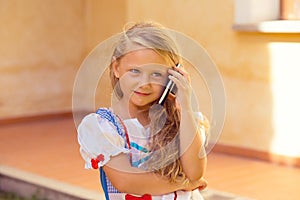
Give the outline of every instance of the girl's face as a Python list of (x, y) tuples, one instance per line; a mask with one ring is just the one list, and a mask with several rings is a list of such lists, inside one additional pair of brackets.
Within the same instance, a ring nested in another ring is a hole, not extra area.
[(119, 80), (120, 87), (123, 93), (123, 98), (128, 100), (130, 106), (138, 107), (142, 107), (144, 108), (150, 106), (152, 102), (156, 101), (159, 98), (166, 83), (168, 73), (167, 71), (169, 67), (164, 59), (164, 58), (154, 51), (150, 49), (139, 49), (126, 54), (118, 61), (113, 64), (114, 74)]

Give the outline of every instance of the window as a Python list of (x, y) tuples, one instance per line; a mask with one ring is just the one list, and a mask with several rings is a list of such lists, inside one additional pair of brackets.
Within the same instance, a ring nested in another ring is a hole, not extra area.
[(300, 0), (239, 0), (235, 0), (235, 4), (234, 21), (233, 29), (239, 31), (267, 32), (276, 33), (300, 33)]

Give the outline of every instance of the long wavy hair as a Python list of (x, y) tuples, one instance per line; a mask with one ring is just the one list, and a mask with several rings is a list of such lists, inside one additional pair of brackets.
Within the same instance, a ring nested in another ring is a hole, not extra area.
[[(163, 111), (150, 116), (151, 120), (150, 127), (151, 136), (150, 143), (150, 149), (152, 153), (151, 157), (146, 164), (148, 169), (167, 178), (171, 182), (183, 181), (187, 180), (182, 167), (179, 157), (179, 139), (178, 135), (180, 124), (180, 111), (176, 105), (175, 98), (168, 97), (165, 102)], [(167, 30), (159, 24), (151, 22), (143, 22), (141, 23), (137, 23), (130, 27), (126, 28), (116, 44), (112, 57), (112, 63), (119, 60), (128, 52), (142, 48), (152, 49), (153, 50), (164, 58), (166, 62), (169, 66), (174, 66), (181, 61), (177, 47)], [(114, 74), (111, 63), (110, 70), (111, 82), (117, 97), (122, 99), (123, 93), (118, 85), (119, 79)], [(157, 123), (161, 122), (164, 117), (165, 122), (162, 128), (157, 131)]]

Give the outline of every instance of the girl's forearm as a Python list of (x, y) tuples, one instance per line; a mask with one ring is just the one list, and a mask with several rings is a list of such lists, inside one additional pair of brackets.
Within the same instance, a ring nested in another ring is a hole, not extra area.
[(112, 183), (120, 192), (140, 195), (147, 194), (156, 195), (160, 195), (170, 193), (179, 190), (185, 189), (190, 186), (186, 186), (181, 183), (171, 183), (165, 178), (161, 176), (151, 172), (146, 172), (139, 169), (131, 166), (126, 155), (122, 154), (111, 159), (108, 164), (103, 167), (104, 171), (105, 171), (106, 175)]
[(181, 183), (170, 183), (167, 179), (160, 176), (156, 174), (150, 172), (140, 173), (131, 173), (119, 171), (105, 166), (105, 172), (108, 177), (112, 183), (120, 192), (125, 193), (140, 195), (146, 194), (157, 195), (161, 195), (184, 189)]
[(181, 114), (180, 137), (180, 152), (181, 156), (180, 158), (184, 171), (187, 176), (191, 181), (200, 179), (203, 175), (205, 171), (206, 163), (207, 162), (206, 157), (205, 148), (203, 138), (201, 135), (200, 127), (195, 118), (194, 112), (189, 108), (182, 110)]

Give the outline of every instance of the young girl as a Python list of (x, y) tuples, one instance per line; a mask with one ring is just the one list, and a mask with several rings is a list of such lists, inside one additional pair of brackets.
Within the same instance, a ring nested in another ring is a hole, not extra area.
[[(78, 139), (80, 146), (80, 152), (86, 163), (86, 168), (100, 169), (100, 179), (106, 198), (112, 200), (151, 199), (155, 200), (172, 199), (184, 200), (191, 199), (202, 199), (199, 191), (207, 186), (203, 176), (206, 165), (206, 157), (204, 145), (208, 126), (201, 113), (194, 111), (191, 104), (191, 88), (188, 73), (178, 66), (183, 62), (174, 42), (167, 32), (162, 26), (148, 22), (136, 24), (124, 31), (115, 47), (110, 66), (110, 75), (113, 88), (112, 105), (108, 108), (101, 108), (95, 113), (89, 114), (83, 119), (78, 128)], [(170, 80), (175, 84), (176, 94), (169, 93), (163, 103), (159, 102), (161, 96), (167, 94), (163, 91)]]

